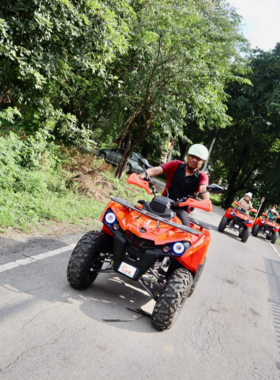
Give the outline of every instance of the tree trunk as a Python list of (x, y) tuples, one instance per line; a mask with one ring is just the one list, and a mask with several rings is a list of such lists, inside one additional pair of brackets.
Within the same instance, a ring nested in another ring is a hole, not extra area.
[[(144, 115), (144, 122), (145, 124), (144, 129), (141, 122), (141, 118), (138, 118), (138, 120), (134, 122), (136, 123), (131, 123), (129, 130), (128, 146), (126, 148), (122, 158), (118, 166), (116, 171), (115, 176), (120, 179), (122, 178), (129, 158), (135, 149), (144, 139), (149, 129), (149, 127), (152, 121), (151, 117), (151, 113), (146, 111)], [(138, 126), (138, 130), (142, 131), (139, 138), (132, 143), (131, 142), (132, 138), (132, 134), (136, 124), (137, 128)]]
[(218, 128), (216, 128), (215, 131), (214, 136), (212, 140), (210, 145), (208, 157), (204, 164), (202, 171), (206, 171), (208, 167), (209, 159), (211, 155), (213, 149), (214, 143), (215, 143), (218, 131)]
[(178, 158), (182, 161), (184, 161), (185, 160), (186, 150), (188, 143), (189, 142), (183, 142), (182, 138), (180, 137), (178, 138), (178, 142), (180, 153), (180, 157)]
[(225, 209), (229, 208), (234, 200), (236, 192), (236, 189), (234, 188), (230, 188), (232, 189), (229, 189), (227, 196), (224, 203), (224, 207)]
[(133, 151), (133, 148), (131, 148), (132, 135), (133, 129), (133, 124), (131, 124), (129, 128), (127, 141), (126, 148), (118, 166), (116, 171), (115, 176), (120, 179), (122, 178), (124, 172), (128, 162), (129, 158), (131, 155)]

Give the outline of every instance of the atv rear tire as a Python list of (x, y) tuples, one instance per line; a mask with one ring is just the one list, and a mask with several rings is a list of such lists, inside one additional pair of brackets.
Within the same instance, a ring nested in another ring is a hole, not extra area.
[(255, 236), (255, 238), (258, 234), (260, 226), (258, 225), (254, 225), (252, 231), (253, 236)]
[(275, 244), (276, 241), (278, 237), (278, 233), (276, 232), (274, 232), (271, 239), (271, 244)]
[(98, 273), (93, 270), (95, 269), (97, 270), (102, 268), (103, 261), (100, 257), (101, 252), (105, 253), (108, 252), (110, 240), (110, 236), (106, 234), (102, 233), (98, 231), (92, 231), (85, 234), (79, 241), (74, 249), (72, 253), (68, 264), (67, 273), (67, 278), (71, 286), (76, 289), (84, 289), (88, 287), (93, 283), (96, 278)]
[(228, 218), (224, 216), (223, 216), (218, 227), (218, 231), (221, 232), (223, 232), (227, 225), (229, 220), (229, 218)]
[(251, 232), (252, 231), (251, 228), (246, 228), (248, 229), (243, 230), (241, 238), (241, 242), (245, 243), (248, 239)]
[(152, 324), (157, 330), (163, 331), (169, 329), (174, 323), (183, 305), (187, 298), (193, 283), (193, 278), (191, 272), (185, 269), (181, 268), (175, 270), (170, 276), (165, 284), (159, 297), (155, 305), (152, 315)]

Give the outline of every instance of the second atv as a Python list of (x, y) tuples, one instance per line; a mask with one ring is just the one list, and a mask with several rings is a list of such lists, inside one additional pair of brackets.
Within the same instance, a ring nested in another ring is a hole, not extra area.
[(218, 232), (224, 232), (224, 229), (227, 227), (239, 233), (239, 237), (241, 238), (241, 242), (246, 243), (250, 235), (254, 221), (252, 217), (247, 213), (250, 212), (256, 213), (258, 211), (255, 209), (249, 209), (248, 212), (244, 209), (240, 208), (240, 204), (234, 200), (233, 204), (237, 207), (232, 207), (228, 208), (225, 214), (222, 218), (218, 227)]

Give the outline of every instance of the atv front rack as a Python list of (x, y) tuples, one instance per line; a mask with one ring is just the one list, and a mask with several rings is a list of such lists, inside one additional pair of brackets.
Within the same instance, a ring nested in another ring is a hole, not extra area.
[(201, 235), (203, 233), (202, 232), (180, 224), (172, 222), (166, 219), (144, 210), (138, 207), (133, 205), (132, 203), (117, 197), (111, 197), (111, 199), (115, 202), (120, 204), (123, 206), (135, 211), (148, 217), (151, 219), (155, 220), (179, 229), (185, 232), (189, 232), (189, 233), (197, 235)]

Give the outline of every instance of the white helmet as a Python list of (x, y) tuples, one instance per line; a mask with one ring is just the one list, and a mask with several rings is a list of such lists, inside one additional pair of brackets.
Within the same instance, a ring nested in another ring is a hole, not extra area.
[(277, 213), (277, 210), (275, 209), (270, 209), (270, 212), (273, 213)]
[(207, 160), (209, 154), (208, 150), (204, 145), (200, 144), (195, 144), (191, 146), (188, 151), (188, 154), (191, 154), (196, 156), (202, 159), (203, 160)]
[(252, 198), (253, 194), (250, 192), (246, 193), (245, 196), (247, 196), (251, 198)]

